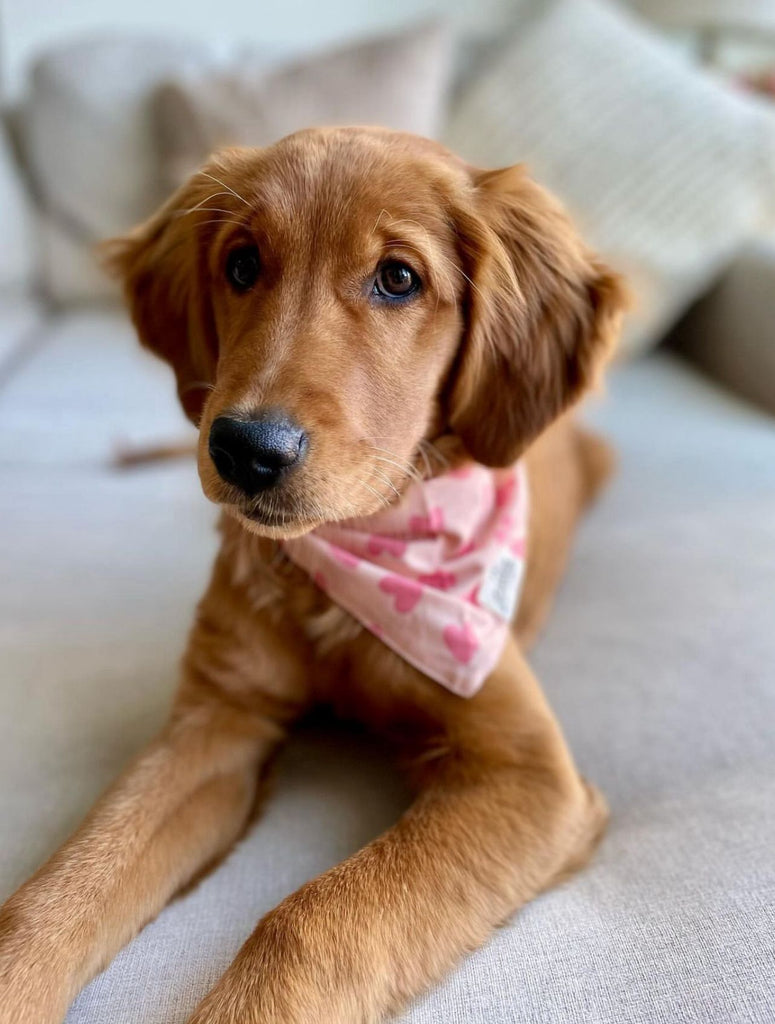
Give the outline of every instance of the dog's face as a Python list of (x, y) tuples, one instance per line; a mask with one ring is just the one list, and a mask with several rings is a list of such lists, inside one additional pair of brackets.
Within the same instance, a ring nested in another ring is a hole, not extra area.
[(491, 173), (474, 171), (433, 142), (369, 128), (302, 131), (265, 150), (227, 150), (187, 183), (150, 222), (114, 245), (113, 261), (123, 278), (140, 339), (174, 366), (181, 403), (200, 429), (199, 468), (204, 491), (257, 533), (292, 537), (324, 522), (370, 514), (397, 494), (412, 474), (423, 444), (453, 434), (472, 457), (488, 465), (506, 465), (590, 383), (613, 338), (623, 295), (616, 279), (586, 251), (555, 204), (517, 168)]

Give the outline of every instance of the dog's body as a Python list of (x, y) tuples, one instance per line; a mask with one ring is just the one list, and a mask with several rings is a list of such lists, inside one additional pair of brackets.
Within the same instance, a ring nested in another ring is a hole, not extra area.
[[(576, 520), (608, 472), (608, 450), (562, 413), (587, 387), (610, 346), (622, 298), (617, 281), (582, 247), (560, 213), (520, 172), (476, 173), (431, 143), (371, 130), (304, 132), (261, 154), (233, 152), (195, 181), (116, 252), (141, 338), (174, 365), (183, 406), (200, 425), (200, 472), (207, 495), (224, 506), (222, 547), (190, 637), (172, 716), (166, 728), (95, 807), (79, 831), (0, 911), (0, 1023), (60, 1024), (75, 993), (174, 895), (226, 853), (250, 820), (265, 765), (295, 719), (320, 703), (387, 736), (418, 795), (397, 825), (347, 861), (304, 886), (261, 921), (226, 975), (189, 1020), (194, 1024), (358, 1024), (380, 1021), (437, 978), (525, 901), (583, 864), (606, 822), (604, 803), (580, 777), (523, 654), (543, 621), (563, 570)], [(530, 521), (525, 578), (513, 633), (486, 684), (470, 701), (451, 694), (400, 658), (329, 599), (282, 551), (281, 541), (325, 522), (373, 512), (400, 493), (411, 472), (441, 473), (472, 458), (490, 465), (508, 465), (525, 451), (530, 490)], [(212, 440), (231, 416), (265, 455), (248, 471)], [(272, 461), (268, 460), (264, 409), (270, 409)], [(277, 463), (277, 437), (294, 448)], [(219, 285), (224, 262), (232, 285)], [(392, 176), (410, 173), (397, 191)]]

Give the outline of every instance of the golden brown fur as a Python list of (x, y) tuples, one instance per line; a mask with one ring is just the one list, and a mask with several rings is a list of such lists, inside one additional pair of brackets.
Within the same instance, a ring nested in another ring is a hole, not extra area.
[[(190, 1024), (365, 1024), (382, 1020), (446, 971), (524, 902), (585, 862), (605, 825), (604, 801), (579, 775), (523, 652), (544, 619), (564, 565), (576, 520), (609, 471), (606, 448), (576, 427), (565, 410), (591, 385), (613, 342), (623, 298), (619, 281), (586, 250), (552, 200), (519, 169), (477, 172), (429, 141), (374, 130), (340, 129), (302, 132), (264, 151), (227, 151), (187, 184), (156, 217), (112, 249), (142, 342), (172, 364), (185, 410), (200, 426), (199, 470), (206, 495), (223, 506), (223, 543), (191, 634), (170, 722), (93, 809), (78, 832), (0, 911), (0, 1024), (60, 1024), (74, 995), (173, 896), (228, 850), (250, 819), (263, 767), (296, 718), (320, 703), (387, 736), (418, 795), (396, 826), (347, 861), (304, 886), (258, 923), (231, 968), (190, 1019)], [(275, 538), (299, 534), (321, 522), (373, 512), (400, 492), (413, 472), (435, 472), (468, 458), (504, 466), (526, 453), (532, 505), (526, 581), (512, 639), (482, 690), (469, 701), (456, 697), (409, 666), (328, 599), (281, 554)], [(276, 405), (290, 410), (311, 433), (310, 456), (279, 493), (247, 500), (218, 477), (207, 451), (208, 429), (218, 414)], [(374, 305), (361, 286), (385, 252), (413, 264), (424, 281), (419, 296), (401, 309)], [(261, 251), (261, 279), (247, 295), (230, 292), (222, 277), (225, 252), (253, 238)]]

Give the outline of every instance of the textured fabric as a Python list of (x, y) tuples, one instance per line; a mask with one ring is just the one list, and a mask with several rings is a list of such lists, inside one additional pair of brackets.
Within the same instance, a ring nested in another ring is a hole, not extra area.
[(772, 297), (775, 290), (775, 236), (754, 243), (744, 251), (714, 289), (702, 299), (686, 318), (679, 324), (671, 339), (675, 345), (714, 378), (775, 414), (775, 338), (772, 325)]
[(42, 55), (33, 66), (29, 89), (19, 121), (21, 141), (41, 211), (41, 279), (48, 298), (62, 304), (108, 299), (118, 294), (118, 287), (99, 269), (94, 248), (98, 241), (126, 230), (147, 217), (165, 197), (159, 178), (150, 101), (151, 92), (163, 79), (204, 62), (206, 49), (175, 39), (129, 35), (84, 40), (59, 46)]
[(13, 293), (31, 290), (33, 282), (35, 265), (35, 250), (32, 213), (19, 171), (6, 135), (4, 126), (0, 120), (0, 222), (3, 234), (0, 250), (0, 302)]
[(484, 72), (470, 84), (454, 110), (444, 138), (451, 147), (481, 166), (498, 167), (524, 160), (537, 178), (563, 198), (587, 238), (628, 278), (636, 303), (627, 320), (623, 351), (633, 353), (657, 342), (693, 300), (701, 294), (747, 241), (775, 222), (775, 118), (765, 105), (728, 89), (703, 72), (686, 65), (670, 46), (625, 12), (601, 0), (552, 0), (533, 4), (533, 15), (523, 18)]
[(407, 661), (461, 697), (474, 696), (499, 661), (519, 595), (524, 566), (528, 509), (526, 478), (522, 464), (500, 471), (469, 463), (430, 480), (412, 482), (399, 503), (368, 517), (325, 526), (284, 544), (287, 555), (310, 574), (321, 589)]
[[(400, 1019), (404, 1024), (771, 1024), (775, 1017), (775, 977), (772, 966), (775, 925), (775, 629), (775, 426), (772, 420), (731, 399), (664, 353), (625, 367), (613, 375), (605, 402), (589, 410), (620, 450), (620, 471), (584, 523), (548, 629), (531, 659), (584, 772), (604, 790), (612, 806), (611, 829), (591, 865), (567, 883), (532, 902)], [(175, 665), (215, 548), (214, 511), (202, 497), (193, 464), (181, 462), (120, 474), (104, 466), (115, 435), (142, 439), (175, 436), (182, 424), (169, 371), (138, 354), (129, 326), (107, 315), (63, 319), (0, 393), (0, 900), (66, 836), (105, 785), (163, 721), (175, 680)], [(227, 965), (260, 916), (298, 885), (356, 850), (394, 821), (408, 800), (377, 744), (328, 730), (294, 739), (281, 761), (263, 815), (223, 864), (191, 892), (171, 904), (74, 1003), (66, 1024), (180, 1024)]]
[(158, 135), (162, 149), (164, 177), (170, 190), (181, 184), (213, 150), (225, 145), (265, 146), (297, 130), (318, 125), (375, 124), (428, 136), (436, 136), (450, 76), (450, 38), (439, 24), (412, 27), (399, 34), (316, 55), (267, 72), (265, 58), (246, 55), (232, 68), (170, 83), (160, 90), (157, 101)]
[(39, 331), (46, 318), (38, 302), (22, 293), (12, 293), (7, 296), (0, 295), (0, 388), (19, 361), (23, 360), (27, 352), (27, 346), (35, 343), (40, 337)]
[(769, 0), (681, 0), (680, 4), (672, 0), (627, 0), (627, 2), (645, 16), (651, 17), (666, 27), (695, 31), (720, 30), (732, 30), (728, 38), (734, 40), (737, 32), (763, 34), (757, 38), (767, 46), (768, 36), (775, 28), (775, 8)]

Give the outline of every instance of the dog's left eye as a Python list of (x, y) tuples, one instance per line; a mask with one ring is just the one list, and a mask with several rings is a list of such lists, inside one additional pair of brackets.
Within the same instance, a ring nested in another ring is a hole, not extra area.
[(243, 292), (249, 290), (255, 283), (258, 277), (260, 268), (260, 259), (257, 247), (251, 245), (238, 248), (229, 253), (226, 264), (226, 276), (232, 286), (236, 291)]
[(420, 280), (417, 274), (406, 264), (397, 260), (391, 260), (383, 263), (378, 268), (374, 284), (374, 294), (385, 298), (394, 299), (407, 298), (418, 290), (420, 286)]

